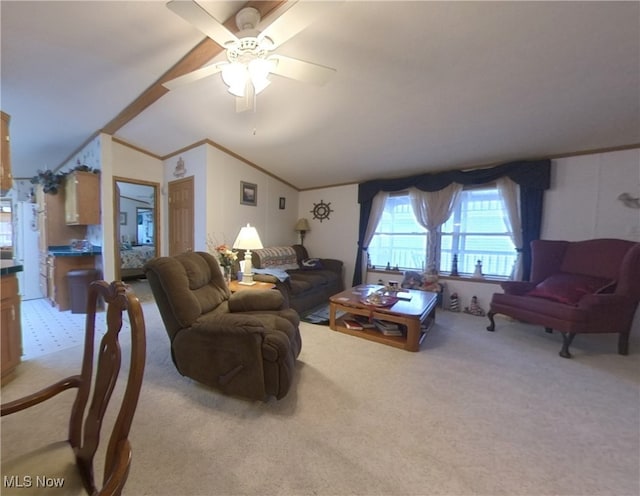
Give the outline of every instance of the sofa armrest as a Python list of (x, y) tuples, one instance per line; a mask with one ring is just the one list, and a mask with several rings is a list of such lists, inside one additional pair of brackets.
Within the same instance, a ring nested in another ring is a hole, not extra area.
[(506, 294), (515, 295), (524, 295), (535, 288), (536, 284), (526, 281), (505, 281), (500, 284)]
[(268, 289), (262, 290), (239, 291), (231, 295), (228, 301), (229, 309), (231, 313), (257, 311), (280, 310), (286, 308), (285, 299), (281, 292)]
[(320, 260), (324, 269), (332, 271), (340, 274), (342, 273), (343, 263), (341, 260), (325, 258), (321, 258)]
[(254, 272), (253, 276), (253, 280), (259, 282), (263, 282), (275, 284), (280, 280), (278, 278), (272, 275), (268, 274), (255, 274)]

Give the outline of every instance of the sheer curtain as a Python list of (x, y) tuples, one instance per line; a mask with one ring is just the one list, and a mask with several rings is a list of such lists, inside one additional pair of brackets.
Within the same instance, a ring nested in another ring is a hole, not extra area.
[(522, 255), (523, 241), (522, 225), (519, 213), (520, 212), (519, 187), (514, 181), (505, 176), (498, 179), (496, 183), (504, 204), (506, 215), (503, 219), (507, 228), (511, 235), (511, 239), (517, 250), (517, 256), (510, 279), (518, 281), (523, 279)]
[(462, 184), (452, 183), (444, 188), (433, 192), (422, 191), (414, 187), (409, 189), (410, 198), (414, 214), (418, 223), (428, 230), (426, 269), (433, 267), (439, 269), (439, 260), (440, 232), (439, 227), (446, 222), (451, 215), (455, 206), (458, 201), (463, 188)]
[[(363, 275), (367, 273), (367, 266), (368, 258), (367, 254), (368, 246), (374, 235), (379, 222), (384, 212), (385, 205), (386, 201), (389, 196), (389, 192), (381, 191), (377, 193), (372, 202), (371, 211), (369, 219), (362, 242), (362, 253), (361, 266), (360, 270)], [(362, 278), (362, 282), (366, 282)]]

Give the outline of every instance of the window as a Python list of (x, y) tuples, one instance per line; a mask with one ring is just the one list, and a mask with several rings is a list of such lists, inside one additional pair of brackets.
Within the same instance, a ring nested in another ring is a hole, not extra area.
[(368, 249), (370, 265), (385, 269), (388, 263), (392, 268), (397, 267), (401, 269), (412, 269), (424, 267), (427, 250), (427, 231), (416, 222), (408, 193), (392, 195), (387, 198), (384, 211)]
[[(450, 273), (454, 254), (458, 255), (458, 273), (463, 274), (473, 274), (478, 259), (482, 261), (484, 275), (508, 277), (511, 273), (517, 254), (503, 218), (506, 214), (499, 192), (494, 185), (486, 187), (464, 190), (461, 195), (460, 200), (449, 220), (441, 227), (440, 260), (440, 273)], [(384, 212), (368, 249), (370, 265), (383, 269), (389, 264), (392, 268), (420, 270), (425, 270), (428, 232), (416, 222), (411, 205), (409, 194), (405, 193), (390, 196), (386, 202)]]
[(459, 204), (450, 218), (441, 228), (440, 272), (450, 272), (454, 254), (458, 254), (458, 271), (462, 274), (473, 274), (478, 259), (482, 261), (483, 274), (508, 277), (511, 273), (516, 260), (517, 254), (504, 220), (506, 214), (501, 196), (496, 187), (491, 188), (471, 189), (462, 192)]

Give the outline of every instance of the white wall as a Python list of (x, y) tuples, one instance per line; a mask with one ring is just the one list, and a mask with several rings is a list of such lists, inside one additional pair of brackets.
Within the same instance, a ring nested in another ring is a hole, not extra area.
[[(149, 155), (112, 141), (111, 136), (104, 134), (100, 134), (66, 163), (61, 170), (68, 170), (74, 168), (78, 163), (101, 170), (101, 226), (89, 226), (88, 237), (92, 244), (102, 247), (102, 265), (103, 277), (107, 280), (113, 280), (115, 276), (115, 249), (114, 201), (113, 176), (155, 182), (163, 184), (163, 177), (162, 162)], [(166, 214), (161, 205), (160, 218), (162, 222)]]
[[(342, 186), (299, 192), (299, 204), (298, 217), (309, 219), (311, 230), (306, 235), (304, 244), (311, 257), (332, 258), (342, 260), (345, 268), (344, 277), (346, 287), (351, 287), (355, 265), (357, 249), (359, 214), (359, 205), (357, 201), (358, 189), (357, 185)], [(322, 201), (326, 204), (330, 204), (331, 212), (329, 218), (321, 221), (313, 218), (313, 208)]]
[[(102, 203), (103, 211), (102, 215), (103, 221), (103, 229), (108, 226), (109, 232), (104, 234), (103, 256), (105, 277), (106, 280), (112, 280), (115, 276), (115, 234), (113, 202), (114, 195), (113, 186), (113, 176), (135, 180), (158, 183), (161, 189), (164, 182), (163, 175), (162, 161), (149, 155), (118, 143), (111, 141), (109, 136), (110, 147), (106, 147), (112, 152), (109, 159), (110, 171), (107, 179), (103, 173), (102, 190), (103, 199)], [(166, 207), (160, 198), (159, 205), (160, 238), (164, 230), (162, 226), (166, 218)], [(128, 223), (135, 226), (136, 220), (135, 215), (129, 214)], [(162, 242), (160, 246), (161, 251), (165, 248)]]
[[(298, 192), (293, 188), (206, 143), (182, 154), (188, 174), (195, 176), (195, 250), (206, 250), (207, 234), (220, 243), (232, 244), (240, 228), (247, 223), (257, 226), (264, 246), (289, 245), (300, 241), (293, 228), (298, 218), (307, 217), (312, 228), (304, 240), (310, 256), (341, 259), (345, 266), (345, 285), (350, 286), (355, 266), (359, 212), (356, 184)], [(543, 239), (577, 240), (601, 237), (619, 238), (640, 241), (640, 211), (626, 207), (616, 198), (625, 191), (635, 197), (640, 196), (640, 149), (621, 151), (557, 159), (553, 161), (551, 189), (545, 194), (542, 234)], [(103, 246), (103, 269), (107, 281), (114, 277), (113, 226), (113, 176), (156, 182), (161, 185), (160, 220), (161, 254), (168, 254), (166, 184), (175, 179), (173, 172), (180, 156), (176, 156), (164, 162), (115, 142), (107, 135), (100, 135), (65, 164), (65, 170), (80, 163), (102, 169), (101, 196), (103, 224), (90, 229), (91, 242)], [(447, 280), (448, 292), (457, 291), (464, 307), (474, 294), (479, 298), (481, 306), (487, 307), (492, 293), (501, 289), (493, 284)], [(258, 207), (240, 205), (240, 180), (258, 185)], [(313, 207), (322, 201), (328, 203), (333, 211), (328, 220), (313, 219)], [(286, 198), (286, 209), (278, 209), (280, 196)]]
[[(249, 223), (257, 228), (264, 246), (289, 245), (295, 242), (296, 234), (293, 228), (297, 219), (298, 203), (298, 193), (295, 189), (210, 145), (206, 144), (164, 161), (164, 174), (166, 182), (174, 180), (173, 172), (180, 156), (184, 162), (187, 171), (184, 177), (194, 176), (195, 214), (194, 224), (195, 230), (195, 250), (207, 250), (207, 238), (212, 239), (215, 243), (232, 245), (241, 227)], [(257, 206), (240, 205), (240, 181), (257, 184)], [(285, 209), (279, 210), (279, 197), (285, 197)]]
[(565, 158), (554, 160), (552, 170), (552, 188), (545, 193), (542, 233), (543, 239), (560, 239), (572, 241), (595, 238), (616, 238), (640, 241), (640, 210), (626, 207), (616, 198), (625, 191), (635, 197), (640, 197), (640, 149), (633, 149), (614, 152)]
[[(608, 237), (640, 241), (640, 211), (625, 207), (616, 199), (620, 193), (627, 192), (636, 197), (640, 196), (640, 148), (614, 152), (573, 157), (553, 160), (551, 187), (545, 194), (542, 231), (542, 239), (555, 239), (578, 240), (600, 237)], [(307, 236), (305, 243), (311, 255), (323, 257), (330, 253), (344, 261), (346, 268), (346, 284), (350, 285), (354, 269), (359, 218), (359, 205), (357, 201), (357, 185), (351, 185), (300, 192), (300, 216), (309, 216), (312, 230)], [(467, 306), (472, 296), (477, 295), (482, 308), (487, 308), (492, 294), (501, 290), (500, 285), (458, 280), (446, 280), (447, 292), (458, 291), (462, 306)], [(330, 203), (334, 211), (329, 221), (311, 221), (313, 204), (322, 200)], [(374, 274), (366, 280), (374, 283), (380, 278), (380, 274)]]
[[(210, 208), (208, 201), (206, 177), (206, 149), (202, 146), (186, 151), (163, 162), (163, 174), (164, 180), (161, 197), (162, 206), (168, 213), (168, 186), (170, 182), (194, 176), (194, 251), (206, 250), (206, 213)], [(168, 229), (168, 216), (165, 216), (162, 222), (162, 247), (161, 255), (165, 256), (169, 254)], [(174, 173), (177, 163), (182, 158), (187, 172), (181, 177), (176, 177)]]

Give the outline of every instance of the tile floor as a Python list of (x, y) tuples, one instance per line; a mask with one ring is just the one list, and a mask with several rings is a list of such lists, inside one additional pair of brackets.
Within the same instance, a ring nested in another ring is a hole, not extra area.
[[(73, 314), (70, 310), (60, 311), (51, 306), (50, 302), (44, 298), (39, 299), (23, 301), (21, 305), (21, 312), (23, 360), (27, 360), (75, 346), (84, 344), (85, 314)], [(141, 280), (128, 282), (142, 301), (147, 301), (152, 298), (147, 281)]]
[(70, 310), (62, 312), (51, 306), (50, 301), (43, 299), (23, 301), (21, 307), (22, 338), (23, 352), (22, 360), (27, 360), (84, 343), (84, 332), (85, 314), (72, 314)]

